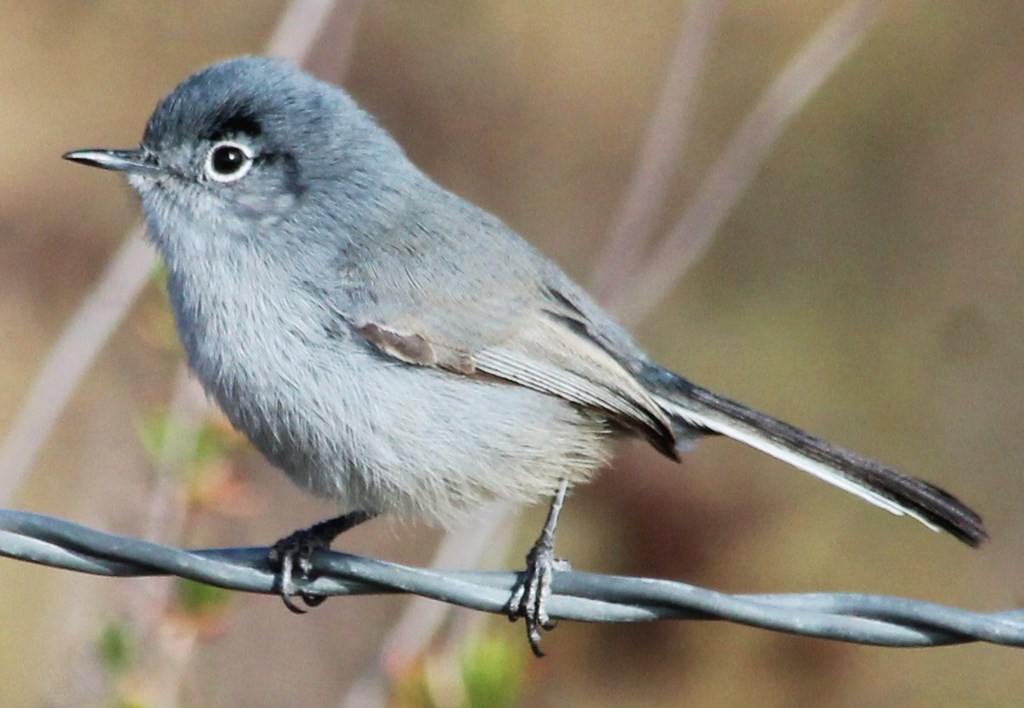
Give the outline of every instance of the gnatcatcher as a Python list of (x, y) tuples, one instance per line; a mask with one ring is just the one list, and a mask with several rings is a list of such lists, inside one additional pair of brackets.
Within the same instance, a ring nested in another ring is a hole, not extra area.
[(508, 605), (511, 617), (524, 617), (533, 649), (550, 621), (543, 607), (554, 569), (554, 530), (567, 485), (585, 481), (601, 466), (613, 439), (640, 435), (670, 459), (696, 437), (721, 433), (770, 454), (897, 515), (905, 514), (976, 547), (986, 536), (980, 517), (944, 491), (710, 392), (657, 365), (563, 272), (495, 217), (440, 187), (411, 163), (397, 143), (345, 92), (276, 59), (242, 58), (211, 65), (188, 78), (158, 104), (137, 150), (75, 150), (64, 158), (125, 173), (141, 197), (150, 236), (167, 264), (169, 296), (189, 365), (235, 426), (298, 485), (341, 503), (348, 513), (280, 540), (272, 553), (281, 595), (293, 610), (295, 593), (312, 605), (321, 599), (302, 592), (312, 555), (346, 529), (382, 513), (446, 524), (463, 511), (495, 498), (523, 502), (555, 495), (551, 513)]

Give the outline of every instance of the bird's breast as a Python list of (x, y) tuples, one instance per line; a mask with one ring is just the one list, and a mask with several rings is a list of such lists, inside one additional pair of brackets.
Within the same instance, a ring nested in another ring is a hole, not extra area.
[(187, 276), (171, 273), (168, 284), (178, 330), (192, 370), (226, 415), (271, 461), (292, 473), (316, 464), (323, 438), (346, 439), (338, 429), (339, 409), (347, 406), (346, 396), (359, 397), (360, 381), (348, 363), (356, 347), (346, 326), (340, 326), (323, 301), (270, 266), (257, 260), (240, 269), (238, 263), (207, 266), (205, 273), (188, 272)]

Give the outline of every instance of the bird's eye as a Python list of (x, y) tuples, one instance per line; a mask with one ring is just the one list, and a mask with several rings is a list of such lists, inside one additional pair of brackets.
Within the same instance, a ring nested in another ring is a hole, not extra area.
[(205, 173), (210, 179), (224, 183), (236, 181), (245, 176), (251, 168), (253, 163), (253, 151), (247, 146), (238, 142), (224, 141), (214, 145), (207, 154), (204, 166)]

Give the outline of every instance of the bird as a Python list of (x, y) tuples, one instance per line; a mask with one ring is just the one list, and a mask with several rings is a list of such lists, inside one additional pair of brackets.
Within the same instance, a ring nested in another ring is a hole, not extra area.
[(531, 648), (540, 656), (540, 632), (553, 626), (545, 607), (552, 577), (561, 566), (553, 551), (555, 531), (568, 488), (590, 479), (606, 462), (615, 440), (640, 437), (672, 461), (697, 438), (721, 435), (749, 445), (896, 515), (906, 515), (975, 547), (988, 537), (979, 514), (947, 492), (705, 389), (654, 362), (610, 316), (558, 267), (498, 218), (444, 188), (413, 164), (396, 140), (345, 91), (278, 59), (243, 57), (215, 63), (189, 76), (156, 105), (138, 148), (74, 150), (63, 156), (71, 161), (124, 173), (140, 197), (150, 239), (165, 263), (169, 298), (189, 367), (236, 428), (300, 487), (337, 502), (345, 513), (281, 539), (270, 551), (281, 597), (296, 612), (295, 594), (312, 606), (322, 599), (302, 589), (311, 572), (310, 558), (346, 530), (381, 514), (445, 525), (492, 499), (527, 503), (551, 497), (551, 510), (508, 602), (509, 616), (524, 618)]

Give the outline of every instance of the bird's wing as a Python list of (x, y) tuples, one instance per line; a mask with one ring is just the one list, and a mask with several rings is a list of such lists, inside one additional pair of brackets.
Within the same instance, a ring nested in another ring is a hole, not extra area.
[(620, 425), (639, 431), (665, 453), (675, 457), (675, 442), (670, 420), (644, 386), (588, 333), (587, 323), (580, 320), (580, 313), (567, 309), (558, 297), (509, 299), (508, 293), (489, 289), (470, 298), (433, 297), (429, 305), (423, 300), (406, 300), (403, 312), (382, 306), (379, 294), (374, 305), (356, 312), (351, 322), (352, 328), (380, 353), (409, 365), (434, 367), (455, 375), (491, 377), (561, 398), (577, 406), (600, 412)]
[(360, 238), (348, 240), (320, 283), (326, 289), (325, 298), (353, 331), (381, 354), (408, 365), (430, 367), (458, 376), (492, 378), (558, 397), (603, 416), (620, 427), (636, 430), (669, 456), (676, 457), (672, 421), (629, 368), (634, 354), (619, 346), (629, 338), (617, 329), (615, 342), (603, 336), (615, 326), (597, 319), (604, 316), (555, 265), (530, 247), (498, 219), (425, 180), (420, 189), (405, 192), (380, 223), (360, 222)]

